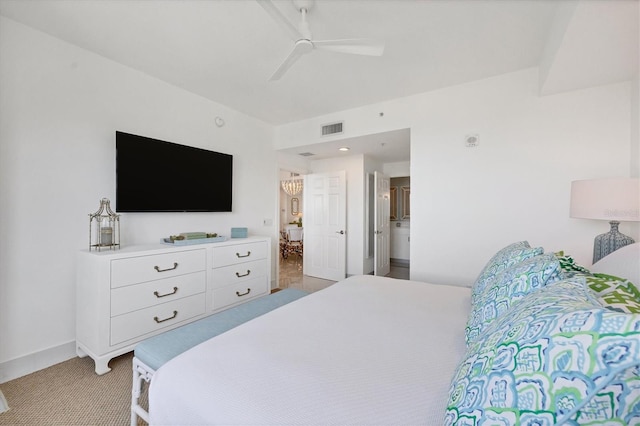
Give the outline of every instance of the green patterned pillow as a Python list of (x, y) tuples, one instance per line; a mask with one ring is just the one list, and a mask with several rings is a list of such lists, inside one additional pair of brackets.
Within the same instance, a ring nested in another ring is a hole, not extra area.
[(478, 296), (483, 293), (486, 287), (495, 277), (499, 273), (509, 267), (529, 258), (542, 254), (544, 250), (540, 247), (532, 249), (527, 241), (520, 241), (509, 245), (498, 251), (485, 266), (479, 275), (472, 287), (471, 301), (474, 305)]
[(563, 250), (555, 254), (559, 261), (565, 278), (576, 276), (585, 276), (587, 284), (592, 291), (597, 294), (599, 302), (605, 307), (615, 311), (629, 313), (640, 313), (640, 292), (633, 283), (626, 279), (601, 273), (592, 273), (587, 269), (576, 263), (574, 259), (569, 255), (565, 255)]
[(635, 295), (640, 299), (640, 291), (627, 279), (606, 274), (600, 273), (596, 273), (586, 277), (586, 281), (589, 288), (599, 296), (605, 295), (613, 291), (620, 286), (624, 287), (627, 291)]
[(597, 296), (602, 305), (612, 310), (629, 313), (640, 313), (640, 292), (633, 283), (626, 279), (606, 274), (598, 273), (586, 277), (586, 281), (588, 286)]
[(576, 275), (591, 275), (590, 271), (584, 267), (576, 263), (574, 259), (569, 255), (565, 255), (564, 251), (560, 251), (555, 253), (555, 254), (558, 259), (565, 278), (569, 278)]
[(471, 313), (465, 329), (465, 337), (467, 344), (480, 337), (489, 324), (505, 313), (513, 304), (531, 292), (550, 283), (561, 280), (561, 271), (558, 259), (552, 254), (543, 254), (522, 261), (496, 274), (493, 280), (489, 282), (482, 293), (478, 295), (472, 305)]
[(619, 287), (609, 293), (599, 298), (601, 302), (606, 308), (620, 312), (640, 314), (640, 299), (636, 296), (628, 291), (623, 287)]
[(487, 424), (504, 426), (527, 425), (549, 426), (558, 424), (621, 425), (640, 425), (640, 381), (638, 375), (640, 360), (640, 315), (619, 313), (603, 308), (586, 286), (584, 277), (574, 277), (542, 288), (529, 294), (507, 312), (488, 326), (482, 338), (469, 345), (465, 358), (456, 369), (450, 387), (444, 425), (459, 426)]

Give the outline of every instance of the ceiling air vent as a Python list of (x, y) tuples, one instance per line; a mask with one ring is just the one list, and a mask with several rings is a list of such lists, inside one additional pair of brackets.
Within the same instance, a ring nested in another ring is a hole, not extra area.
[(307, 157), (315, 155), (314, 153), (308, 152), (305, 152), (297, 154), (304, 157)]
[(322, 126), (322, 136), (325, 136), (339, 134), (343, 133), (343, 122), (339, 122), (335, 123), (329, 124)]

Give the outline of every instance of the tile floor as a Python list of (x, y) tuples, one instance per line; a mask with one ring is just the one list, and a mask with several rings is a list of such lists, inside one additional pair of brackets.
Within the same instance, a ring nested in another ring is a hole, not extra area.
[[(296, 288), (310, 292), (314, 292), (326, 288), (336, 282), (303, 275), (302, 270), (302, 259), (295, 256), (290, 256), (289, 259), (280, 259), (280, 267), (279, 288)], [(387, 276), (389, 277), (409, 280), (409, 267), (405, 266), (392, 265), (390, 272)]]

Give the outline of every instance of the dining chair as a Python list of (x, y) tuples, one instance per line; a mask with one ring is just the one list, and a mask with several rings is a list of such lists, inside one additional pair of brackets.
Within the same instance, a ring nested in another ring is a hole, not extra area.
[(287, 249), (288, 238), (288, 234), (286, 230), (280, 230), (280, 234), (279, 245), (280, 255), (283, 259), (287, 257), (286, 249)]
[(298, 227), (296, 228), (290, 228), (286, 230), (287, 235), (287, 239), (285, 251), (285, 258), (291, 254), (295, 254), (301, 258), (303, 254), (303, 228)]

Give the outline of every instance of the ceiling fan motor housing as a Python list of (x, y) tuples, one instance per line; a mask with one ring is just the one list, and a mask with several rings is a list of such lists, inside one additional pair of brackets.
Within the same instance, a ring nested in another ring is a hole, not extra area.
[(295, 7), (298, 11), (306, 10), (308, 12), (314, 5), (314, 0), (292, 0)]

